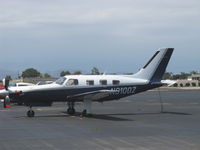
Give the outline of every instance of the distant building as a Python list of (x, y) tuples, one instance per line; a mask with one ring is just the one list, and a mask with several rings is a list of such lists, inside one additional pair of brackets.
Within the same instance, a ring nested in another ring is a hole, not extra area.
[(197, 80), (177, 80), (177, 82), (173, 85), (176, 87), (199, 87), (200, 86), (200, 82)]
[(176, 87), (200, 87), (200, 74), (194, 74), (190, 76), (189, 76), (187, 80), (177, 80), (176, 84), (173, 85)]
[(200, 81), (200, 74), (193, 74), (187, 78), (189, 79), (187, 80), (196, 80)]

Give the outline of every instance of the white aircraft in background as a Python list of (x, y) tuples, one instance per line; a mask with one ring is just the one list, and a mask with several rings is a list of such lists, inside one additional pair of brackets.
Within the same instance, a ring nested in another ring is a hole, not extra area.
[(91, 114), (91, 106), (92, 102), (97, 101), (99, 102), (115, 100), (142, 92), (155, 88), (162, 86), (165, 83), (161, 81), (165, 71), (174, 49), (172, 48), (166, 48), (162, 49), (159, 49), (141, 70), (135, 74), (131, 75), (71, 75), (62, 77), (56, 81), (51, 84), (19, 87), (8, 87), (10, 81), (5, 79), (4, 83), (5, 89), (0, 91), (0, 98), (4, 99), (4, 108), (11, 103), (22, 103), (30, 108), (26, 115), (29, 117), (34, 117), (35, 113), (32, 109), (33, 106), (51, 106), (53, 102), (68, 102), (68, 108), (67, 112), (71, 115), (75, 114), (75, 110), (74, 106), (75, 102), (84, 102), (84, 107), (83, 114)]

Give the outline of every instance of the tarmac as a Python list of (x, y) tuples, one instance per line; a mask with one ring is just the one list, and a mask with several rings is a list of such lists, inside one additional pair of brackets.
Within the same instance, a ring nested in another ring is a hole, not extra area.
[(34, 108), (36, 115), (34, 118), (30, 118), (26, 117), (27, 107), (21, 106), (13, 106), (7, 110), (3, 109), (1, 103), (0, 116), (0, 150), (34, 150), (38, 149), (45, 150), (114, 150), (200, 150), (200, 90), (195, 90), (161, 89), (161, 97), (164, 107), (162, 114), (161, 111), (159, 93), (155, 90), (132, 96), (116, 101), (101, 103), (93, 103), (93, 111), (94, 115), (91, 117), (80, 117), (80, 113), (83, 109), (82, 103), (77, 103), (76, 107), (75, 107), (78, 113), (74, 116), (70, 116), (65, 113), (67, 108), (65, 103), (57, 103), (52, 107), (42, 107)]

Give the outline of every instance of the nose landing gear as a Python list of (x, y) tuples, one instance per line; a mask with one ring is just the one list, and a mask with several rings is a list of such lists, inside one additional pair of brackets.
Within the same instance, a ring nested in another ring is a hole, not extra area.
[(35, 112), (32, 110), (32, 106), (30, 106), (30, 110), (27, 111), (27, 117), (31, 117), (30, 118), (35, 116)]

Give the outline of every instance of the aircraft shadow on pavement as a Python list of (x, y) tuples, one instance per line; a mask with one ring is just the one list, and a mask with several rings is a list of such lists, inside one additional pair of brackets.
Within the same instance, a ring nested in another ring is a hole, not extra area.
[[(75, 117), (84, 119), (84, 118), (99, 119), (103, 120), (118, 121), (133, 121), (133, 120), (125, 118), (116, 117), (105, 114), (93, 114), (89, 116), (81, 116), (81, 113), (77, 113), (74, 115), (69, 115), (65, 112), (61, 112), (64, 114), (57, 114), (43, 115), (37, 116), (37, 115), (34, 117), (32, 118), (51, 118), (58, 117), (62, 118), (67, 117)], [(19, 117), (14, 117), (17, 118), (29, 118), (26, 116), (17, 116)]]
[(164, 111), (160, 113), (164, 114), (168, 114), (181, 115), (193, 115), (189, 113), (177, 112)]
[[(72, 117), (85, 118), (98, 119), (102, 120), (117, 121), (133, 121), (133, 120), (125, 118), (118, 117), (121, 116), (129, 116), (146, 115), (159, 115), (164, 114), (181, 115), (192, 115), (192, 114), (180, 112), (164, 111), (162, 112), (153, 112), (147, 113), (149, 112), (133, 113), (121, 113), (99, 114), (93, 114), (90, 116), (86, 116), (82, 117), (81, 114), (82, 113), (75, 113), (77, 114), (70, 116), (72, 115), (69, 115), (65, 112), (61, 112), (64, 114), (54, 114), (56, 115), (52, 114), (48, 115), (35, 116), (34, 118), (46, 118), (61, 117), (59, 118), (66, 117)], [(14, 117), (17, 118), (28, 118), (25, 116), (21, 116), (19, 117)]]
[[(118, 121), (133, 121), (133, 120), (125, 118), (118, 117), (105, 114), (94, 114), (87, 116), (81, 117), (81, 113), (76, 113), (76, 114), (72, 116), (73, 118), (73, 116), (78, 117), (85, 118), (98, 119), (103, 120)], [(62, 113), (67, 113), (65, 112), (64, 112)]]
[(181, 115), (193, 115), (189, 113), (177, 112), (168, 111), (164, 111), (162, 112), (152, 112), (148, 113), (148, 112), (134, 113), (119, 113), (121, 114), (117, 113), (109, 114), (103, 114), (106, 115), (116, 115), (125, 116), (129, 116), (136, 115), (134, 116), (139, 115), (151, 115), (166, 114)]
[(115, 117), (110, 115), (104, 114), (95, 114), (89, 117), (90, 118), (91, 118), (103, 120), (117, 121), (133, 121), (133, 120), (125, 118)]

